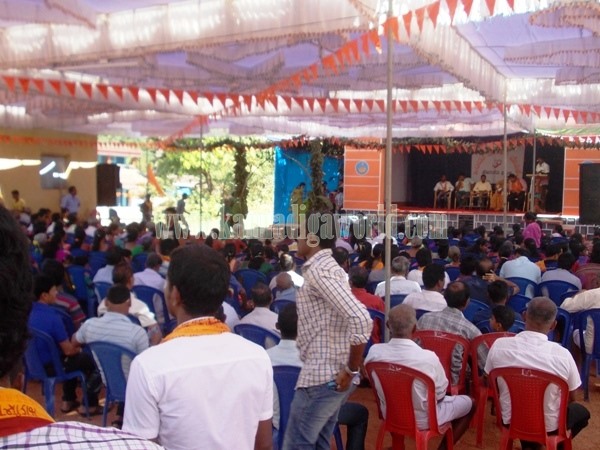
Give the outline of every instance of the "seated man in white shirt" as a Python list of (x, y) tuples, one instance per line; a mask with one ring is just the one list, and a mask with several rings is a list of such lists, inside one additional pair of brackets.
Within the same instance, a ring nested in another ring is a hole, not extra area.
[(446, 175), (442, 175), (440, 179), (434, 187), (434, 193), (436, 201), (436, 207), (449, 207), (449, 205), (451, 194), (454, 189), (451, 182), (446, 179)]
[[(406, 278), (409, 280), (417, 282), (422, 289), (424, 287), (423, 276), (423, 271), (425, 267), (433, 262), (432, 257), (431, 251), (427, 248), (421, 248), (417, 253), (415, 257), (418, 267), (417, 269), (414, 269), (409, 272)], [(445, 277), (444, 286), (444, 290), (450, 282), (450, 279), (447, 273), (444, 272), (444, 279)]]
[[(443, 366), (434, 352), (423, 349), (411, 339), (417, 323), (415, 310), (410, 306), (402, 304), (390, 309), (387, 325), (391, 333), (391, 339), (389, 343), (373, 345), (370, 350), (365, 360), (365, 365), (371, 362), (386, 362), (395, 363), (410, 367), (421, 372), (430, 377), (434, 381), (437, 404), (437, 417), (439, 425), (452, 421), (454, 444), (458, 441), (467, 429), (474, 411), (472, 399), (467, 395), (446, 396), (448, 383)], [(415, 409), (415, 417), (418, 428), (422, 430), (429, 428), (429, 420), (427, 410), (427, 393), (422, 383), (417, 381), (414, 385), (412, 398)]]
[[(292, 280), (296, 288), (300, 288), (304, 283), (304, 278), (296, 272), (296, 266), (293, 258), (290, 254), (284, 253), (279, 257), (279, 262), (282, 272), (288, 273)], [(276, 282), (274, 277), (270, 282), (269, 287), (272, 291), (276, 286)]]
[(456, 198), (456, 203), (457, 207), (463, 207), (468, 206), (469, 201), (471, 193), (472, 184), (472, 180), (468, 177), (461, 173), (459, 176), (455, 186)]
[[(485, 372), (489, 374), (494, 368), (513, 367), (541, 370), (558, 376), (566, 381), (570, 392), (567, 410), (567, 427), (573, 437), (587, 426), (590, 415), (588, 410), (582, 405), (574, 402), (575, 391), (582, 384), (577, 366), (570, 352), (559, 344), (548, 340), (547, 334), (556, 326), (557, 307), (548, 297), (535, 297), (528, 304), (525, 318), (526, 330), (513, 337), (497, 339), (491, 348), (486, 361)], [(558, 414), (560, 398), (556, 386), (552, 385), (547, 389), (544, 408), (546, 431), (550, 433), (558, 429)], [(503, 424), (509, 424), (511, 420), (511, 409), (510, 396), (505, 384), (499, 384), (501, 410)], [(538, 444), (522, 441), (520, 446), (524, 449), (537, 449), (542, 447)]]
[(574, 255), (570, 253), (563, 253), (559, 255), (557, 262), (557, 268), (552, 270), (548, 270), (541, 276), (541, 282), (550, 281), (564, 281), (573, 284), (578, 290), (582, 290), (582, 284), (580, 279), (571, 272), (571, 270), (576, 261), (576, 259)]
[[(405, 256), (398, 256), (393, 259), (391, 266), (390, 291), (390, 295), (405, 295), (418, 292), (421, 292), (421, 288), (417, 282), (405, 279), (411, 262)], [(378, 284), (375, 291), (375, 295), (384, 298), (386, 282), (383, 281)]]
[(106, 252), (106, 259), (107, 265), (99, 269), (96, 273), (93, 278), (93, 283), (103, 282), (111, 284), (114, 283), (112, 279), (114, 267), (123, 260), (123, 256), (119, 247), (113, 247)]
[(164, 292), (165, 279), (159, 274), (159, 270), (162, 264), (162, 258), (156, 253), (149, 253), (146, 259), (145, 267), (144, 271), (140, 272), (134, 273), (134, 286), (148, 286), (156, 289), (162, 292)]
[(415, 309), (419, 309), (427, 311), (440, 311), (446, 308), (447, 303), (444, 297), (441, 293), (444, 288), (446, 273), (442, 265), (431, 263), (424, 268), (422, 277), (424, 288), (421, 292), (409, 294), (404, 300), (403, 303), (411, 306)]
[(491, 195), (492, 190), (492, 186), (487, 180), (485, 175), (481, 175), (480, 181), (475, 184), (472, 191), (473, 196), (473, 200), (474, 206), (485, 207), (489, 207), (489, 199)]
[(261, 282), (257, 282), (252, 289), (251, 294), (251, 299), (254, 303), (255, 309), (240, 320), (240, 324), (249, 324), (258, 326), (272, 332), (279, 336), (280, 333), (276, 326), (277, 322), (277, 314), (269, 309), (272, 301), (272, 295), (268, 286)]

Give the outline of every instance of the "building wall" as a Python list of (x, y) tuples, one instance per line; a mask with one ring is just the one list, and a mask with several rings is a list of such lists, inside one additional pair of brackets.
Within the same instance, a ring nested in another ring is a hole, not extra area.
[[(0, 158), (26, 160), (39, 160), (42, 155), (63, 156), (67, 161), (90, 162), (97, 162), (97, 136), (82, 134), (58, 132), (46, 130), (27, 130), (27, 131), (0, 129)], [(59, 211), (60, 197), (66, 193), (66, 189), (42, 189), (39, 172), (40, 166), (23, 166), (6, 170), (0, 170), (0, 191), (7, 207), (11, 207), (12, 203), (11, 190), (17, 189), (29, 208), (35, 211), (42, 207), (47, 207), (54, 211)], [(88, 169), (75, 169), (71, 172), (66, 184), (76, 186), (81, 203), (80, 217), (85, 217), (95, 208), (97, 196), (96, 191), (96, 168)]]

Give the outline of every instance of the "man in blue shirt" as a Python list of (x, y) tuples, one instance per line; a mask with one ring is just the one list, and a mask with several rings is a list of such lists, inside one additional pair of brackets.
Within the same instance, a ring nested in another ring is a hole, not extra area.
[[(64, 324), (58, 312), (52, 308), (57, 292), (52, 280), (47, 275), (37, 275), (34, 280), (34, 294), (37, 300), (34, 304), (29, 319), (29, 327), (43, 332), (51, 336), (64, 357), (63, 362), (64, 369), (68, 372), (80, 370), (85, 374), (87, 383), (87, 396), (91, 414), (98, 414), (102, 411), (98, 403), (98, 394), (101, 380), (92, 357), (87, 353), (80, 352), (80, 348), (71, 343)], [(79, 406), (76, 395), (77, 379), (63, 382), (63, 402), (61, 410), (64, 413), (70, 412)], [(38, 352), (49, 376), (53, 376), (53, 370), (50, 349), (38, 345)], [(85, 414), (85, 410), (79, 410), (80, 414)]]
[(77, 215), (79, 211), (80, 207), (80, 200), (77, 196), (77, 191), (75, 186), (70, 186), (68, 190), (68, 194), (64, 195), (61, 200), (60, 206), (62, 210), (66, 210), (68, 213)]

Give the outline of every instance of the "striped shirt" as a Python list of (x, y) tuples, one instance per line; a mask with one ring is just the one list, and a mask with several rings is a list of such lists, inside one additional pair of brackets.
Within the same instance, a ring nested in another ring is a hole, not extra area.
[(90, 449), (99, 450), (158, 450), (164, 447), (115, 428), (105, 428), (78, 422), (59, 422), (24, 432), (0, 438), (0, 449), (35, 449), (58, 450), (86, 450)]
[(75, 337), (78, 342), (82, 344), (86, 344), (96, 342), (106, 342), (124, 347), (137, 355), (149, 347), (149, 342), (148, 335), (142, 327), (131, 322), (129, 318), (123, 314), (108, 311), (100, 318), (92, 318), (83, 323), (80, 329), (76, 332)]
[(350, 346), (363, 344), (368, 341), (372, 328), (372, 321), (364, 305), (357, 300), (351, 292), (346, 274), (333, 258), (330, 249), (323, 249), (312, 256), (302, 267), (305, 284), (299, 289), (297, 298), (298, 318), (298, 330), (297, 345), (300, 351), (300, 357), (304, 364), (298, 380), (297, 387), (309, 387), (324, 384), (332, 380), (348, 361)]

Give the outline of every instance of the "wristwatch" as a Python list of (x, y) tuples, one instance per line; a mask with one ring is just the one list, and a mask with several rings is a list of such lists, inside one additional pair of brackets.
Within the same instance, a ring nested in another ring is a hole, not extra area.
[(360, 372), (360, 370), (358, 369), (355, 371), (351, 370), (348, 365), (345, 365), (344, 367), (344, 371), (349, 375), (354, 376), (358, 375)]

